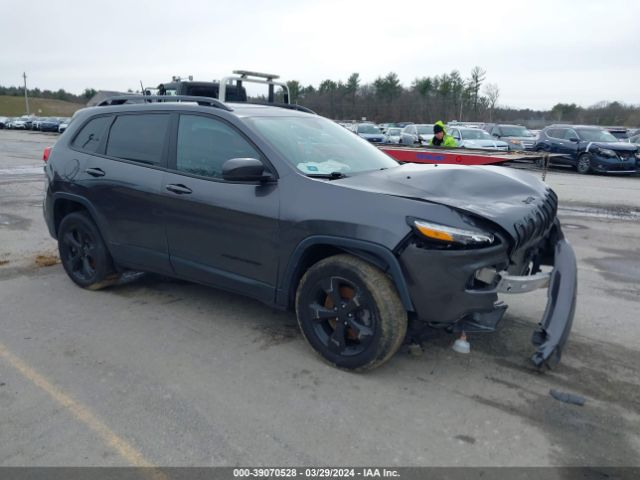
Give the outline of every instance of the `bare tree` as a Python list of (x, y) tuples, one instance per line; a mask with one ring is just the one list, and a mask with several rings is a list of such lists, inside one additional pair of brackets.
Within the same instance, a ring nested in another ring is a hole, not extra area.
[(479, 66), (475, 66), (471, 72), (471, 76), (468, 82), (470, 90), (472, 94), (473, 104), (473, 109), (475, 115), (478, 111), (478, 105), (480, 88), (486, 76), (486, 71)]
[(489, 113), (489, 121), (492, 122), (493, 120), (493, 113), (498, 101), (500, 94), (499, 88), (497, 84), (493, 83), (485, 84), (484, 93), (488, 101)]

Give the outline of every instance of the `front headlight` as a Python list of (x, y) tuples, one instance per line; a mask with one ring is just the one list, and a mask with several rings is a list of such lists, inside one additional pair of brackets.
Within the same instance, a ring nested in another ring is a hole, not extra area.
[(466, 246), (486, 246), (490, 245), (494, 242), (495, 238), (493, 234), (481, 231), (462, 229), (433, 223), (421, 220), (413, 220), (413, 225), (418, 232), (429, 239), (441, 242)]
[(604, 148), (599, 148), (597, 151), (597, 153), (603, 156), (610, 157), (615, 157), (617, 156), (615, 152), (613, 150)]

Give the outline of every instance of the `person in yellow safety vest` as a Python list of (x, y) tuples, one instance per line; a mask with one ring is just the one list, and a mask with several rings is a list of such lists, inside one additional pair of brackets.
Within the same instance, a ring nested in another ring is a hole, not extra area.
[(458, 146), (454, 138), (446, 133), (444, 125), (442, 121), (437, 121), (433, 127), (434, 135), (432, 139), (429, 143), (429, 145), (444, 147), (456, 147)]

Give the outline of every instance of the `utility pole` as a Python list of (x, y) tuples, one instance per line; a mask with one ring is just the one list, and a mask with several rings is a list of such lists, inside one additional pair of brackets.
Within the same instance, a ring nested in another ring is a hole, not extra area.
[(24, 86), (25, 101), (26, 109), (26, 114), (29, 115), (29, 107), (27, 91), (27, 86), (26, 81), (27, 75), (26, 77), (26, 72), (23, 72)]

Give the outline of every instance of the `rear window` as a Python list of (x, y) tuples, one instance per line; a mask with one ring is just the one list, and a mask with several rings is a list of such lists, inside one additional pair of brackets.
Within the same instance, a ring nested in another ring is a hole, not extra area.
[(162, 154), (169, 123), (169, 114), (142, 114), (140, 115), (121, 115), (117, 117), (110, 131), (106, 152), (107, 155), (127, 160), (135, 161), (158, 166), (162, 160)]
[(106, 130), (113, 117), (111, 116), (103, 116), (91, 119), (79, 132), (73, 142), (73, 147), (89, 153), (96, 153)]

